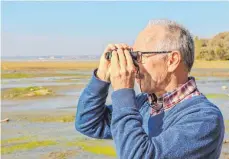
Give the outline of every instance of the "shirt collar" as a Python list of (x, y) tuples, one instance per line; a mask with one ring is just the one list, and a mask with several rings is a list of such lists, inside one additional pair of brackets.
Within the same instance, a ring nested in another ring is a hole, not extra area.
[(168, 92), (159, 97), (157, 97), (154, 93), (152, 94), (148, 94), (148, 99), (149, 103), (153, 110), (152, 110), (153, 112), (158, 111), (160, 111), (163, 107), (163, 110), (166, 110), (171, 108), (184, 99), (196, 90), (197, 90), (197, 86), (194, 77), (189, 77), (187, 82), (179, 87), (173, 91), (172, 92)]

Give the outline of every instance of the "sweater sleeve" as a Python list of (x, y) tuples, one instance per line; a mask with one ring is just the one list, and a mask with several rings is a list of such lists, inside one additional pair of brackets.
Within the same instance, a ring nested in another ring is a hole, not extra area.
[(108, 95), (108, 91), (109, 89), (110, 83), (99, 80), (95, 75), (96, 70), (95, 70), (92, 77), (90, 81), (86, 87), (81, 94), (78, 102), (76, 115), (75, 126), (76, 130), (87, 136), (95, 138), (111, 139), (112, 138), (110, 129), (111, 107), (112, 106), (109, 106), (105, 105), (106, 99)]
[[(222, 131), (224, 132), (223, 122), (221, 113), (218, 111), (212, 111), (207, 109), (204, 111), (192, 110), (177, 121), (167, 129), (163, 131), (160, 135), (150, 138), (145, 132), (142, 126), (142, 117), (136, 104), (135, 97), (134, 99), (135, 93), (133, 89), (121, 89), (116, 91), (112, 94), (112, 98), (113, 110), (111, 124), (111, 130), (116, 147), (117, 153), (120, 159), (125, 159), (142, 158), (146, 159), (153, 158), (168, 158), (172, 159), (185, 158), (218, 158), (215, 155), (216, 147), (220, 147), (220, 141), (222, 144)], [(121, 98), (124, 96), (125, 94), (125, 98)]]

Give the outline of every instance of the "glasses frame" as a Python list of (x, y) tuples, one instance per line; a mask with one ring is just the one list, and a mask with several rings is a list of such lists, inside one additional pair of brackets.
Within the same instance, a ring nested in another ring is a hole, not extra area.
[(139, 55), (140, 53), (140, 62), (137, 58), (136, 56), (136, 62), (143, 64), (142, 59), (142, 55), (149, 54), (161, 54), (170, 53), (173, 51), (152, 51), (146, 52), (136, 51), (132, 51), (131, 49), (131, 53), (132, 55), (136, 54), (134, 55)]
[[(142, 55), (147, 54), (159, 54), (170, 53), (173, 51), (151, 51), (145, 52), (137, 51), (133, 51), (132, 49), (128, 50), (130, 51), (130, 54), (133, 60), (134, 64), (134, 65), (138, 67), (138, 66), (137, 62), (138, 63), (144, 64), (142, 62)], [(111, 60), (112, 54), (112, 52), (106, 52), (105, 57), (107, 60)], [(140, 60), (138, 60), (138, 56), (140, 53)]]

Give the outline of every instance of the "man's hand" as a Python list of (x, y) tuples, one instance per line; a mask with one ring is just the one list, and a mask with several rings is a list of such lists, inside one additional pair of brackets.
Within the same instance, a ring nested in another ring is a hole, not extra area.
[(119, 48), (125, 49), (129, 49), (130, 47), (128, 45), (124, 44), (109, 44), (105, 50), (104, 51), (100, 59), (99, 67), (98, 68), (97, 73), (97, 77), (102, 80), (108, 82), (110, 82), (110, 64), (111, 62), (105, 58), (105, 54), (108, 52), (111, 52), (118, 49)]
[(104, 51), (100, 59), (99, 66), (97, 72), (97, 77), (102, 80), (108, 82), (110, 82), (110, 76), (109, 71), (110, 61), (105, 58), (105, 56), (106, 52), (115, 50), (116, 49), (115, 45), (111, 44), (110, 43)]
[(129, 50), (128, 50), (120, 45), (115, 45), (119, 48), (118, 49), (117, 51), (113, 51), (112, 54), (110, 70), (110, 78), (112, 86), (114, 90), (118, 90), (124, 88), (134, 88), (135, 74), (135, 67), (131, 56)]

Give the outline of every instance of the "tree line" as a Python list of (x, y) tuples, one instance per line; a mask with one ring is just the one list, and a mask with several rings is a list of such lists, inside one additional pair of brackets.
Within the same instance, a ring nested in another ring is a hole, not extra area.
[(218, 34), (211, 39), (201, 39), (196, 36), (194, 39), (195, 45), (195, 58), (201, 60), (209, 60), (207, 61), (216, 60), (229, 60), (229, 32), (223, 32)]

